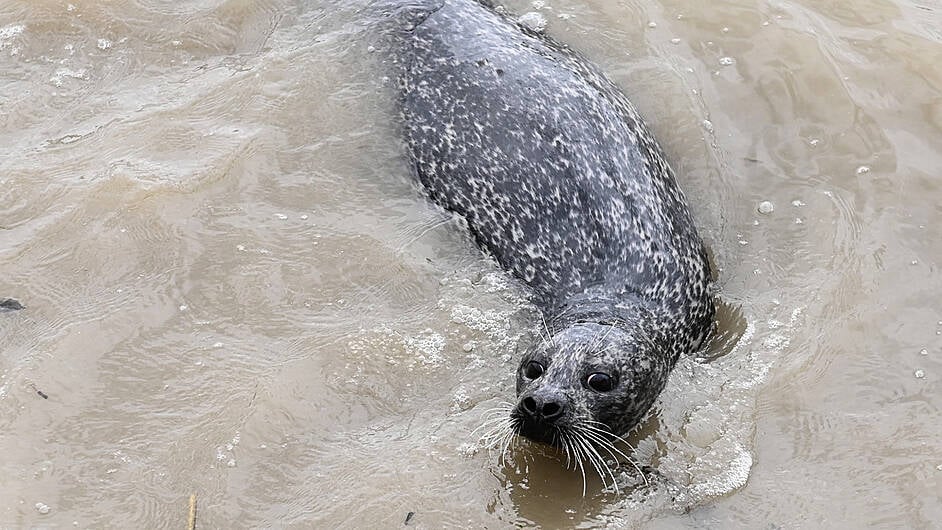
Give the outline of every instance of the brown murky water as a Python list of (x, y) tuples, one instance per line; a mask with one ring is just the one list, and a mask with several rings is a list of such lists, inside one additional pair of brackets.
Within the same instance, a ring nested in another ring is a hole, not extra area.
[[(0, 297), (15, 296), (29, 308), (0, 315), (0, 527), (184, 528), (189, 494), (198, 494), (200, 528), (401, 527), (410, 511), (412, 527), (649, 527), (653, 528), (934, 527), (942, 520), (942, 237), (942, 5), (935, 0), (789, 1), (589, 0), (507, 1), (513, 13), (541, 12), (551, 34), (601, 65), (636, 102), (672, 158), (720, 271), (722, 332), (704, 358), (681, 361), (653, 419), (632, 437), (638, 460), (659, 470), (650, 488), (631, 488), (635, 475), (623, 470), (619, 496), (591, 477), (585, 499), (580, 476), (552, 453), (523, 445), (505, 466), (471, 436), (486, 410), (512, 397), (516, 352), (535, 332), (537, 317), (521, 289), (471, 244), (459, 224), (428, 204), (411, 181), (385, 75), (365, 0), (306, 2), (230, 0), (153, 1), (18, 0), (0, 3)], [(757, 213), (761, 201), (772, 201), (774, 212)]]

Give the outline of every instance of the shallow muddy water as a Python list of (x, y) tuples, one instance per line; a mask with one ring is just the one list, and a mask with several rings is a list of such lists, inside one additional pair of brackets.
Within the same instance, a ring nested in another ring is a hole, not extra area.
[(522, 289), (471, 243), (461, 224), (429, 204), (411, 179), (373, 10), (363, 1), (190, 0), (185, 2), (20, 0), (0, 2), (0, 298), (15, 297), (28, 308), (0, 314), (0, 528), (185, 528), (190, 493), (197, 494), (199, 528), (370, 528), (419, 527), (605, 527), (696, 528), (934, 527), (942, 520), (942, 237), (942, 4), (931, 0), (801, 1), (584, 0), (506, 1), (511, 13), (539, 12), (548, 22), (546, 32), (600, 65), (634, 101), (669, 154), (718, 269), (720, 332), (705, 353), (681, 360), (651, 419), (630, 437), (637, 461), (654, 469), (645, 488), (631, 469), (620, 469), (618, 495), (591, 476), (583, 498), (581, 476), (552, 451), (518, 444), (505, 464), (472, 435), (488, 410), (512, 398), (517, 352), (539, 331), (539, 317)]

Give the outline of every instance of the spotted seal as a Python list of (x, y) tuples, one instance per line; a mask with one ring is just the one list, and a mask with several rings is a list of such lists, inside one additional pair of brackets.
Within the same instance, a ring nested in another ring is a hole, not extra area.
[(545, 318), (545, 336), (524, 353), (517, 372), (517, 402), (506, 421), (508, 430), (583, 455), (591, 446), (627, 432), (641, 421), (657, 398), (679, 356), (698, 349), (712, 329), (714, 314), (710, 269), (704, 246), (663, 152), (623, 93), (595, 67), (569, 49), (514, 22), (477, 0), (441, 0), (409, 4), (413, 15), (397, 54), (401, 106), (413, 168), (434, 202), (464, 217), (476, 242), (529, 287)]

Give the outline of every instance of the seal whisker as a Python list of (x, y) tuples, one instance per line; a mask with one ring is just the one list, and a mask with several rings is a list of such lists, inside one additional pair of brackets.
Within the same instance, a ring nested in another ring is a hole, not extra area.
[(472, 436), (476, 432), (483, 428), (486, 428), (491, 426), (497, 424), (504, 422), (512, 421), (509, 417), (505, 416), (496, 416), (484, 420), (480, 425), (471, 432)]
[(580, 457), (574, 444), (572, 438), (567, 431), (565, 437), (566, 442), (567, 454), (567, 469), (571, 469), (576, 470), (578, 466), (577, 465), (577, 461)]
[(591, 429), (585, 433), (591, 432), (595, 433), (596, 438), (594, 438), (599, 445), (606, 446), (617, 452), (625, 458), (628, 463), (630, 463), (642, 478), (646, 487), (650, 485), (640, 466), (633, 458), (616, 448), (612, 442), (604, 438), (606, 435), (624, 443), (634, 451), (637, 450), (623, 438), (606, 431), (587, 425), (582, 425), (582, 428)]
[(603, 423), (594, 421), (585, 421), (582, 427), (612, 438), (619, 442), (623, 443), (634, 451), (638, 450), (633, 445), (622, 437), (615, 434)]
[(506, 456), (514, 438), (515, 438), (516, 433), (514, 429), (508, 429), (505, 434), (501, 439), (500, 448), (501, 446), (500, 452), (499, 465), (503, 468), (506, 464)]
[(546, 320), (545, 316), (542, 311), (540, 314), (544, 329), (547, 335), (546, 340), (551, 343), (554, 347), (558, 347), (558, 346), (552, 333), (551, 332)]
[[(600, 346), (608, 337), (615, 328), (615, 324), (610, 324), (607, 330), (606, 329), (603, 335), (601, 330), (596, 333), (596, 340), (594, 340), (590, 350), (594, 350)], [(602, 351), (607, 351), (612, 345), (609, 346)]]
[(495, 424), (503, 422), (510, 421), (509, 415), (495, 415), (484, 419), (481, 423), (472, 433), (472, 434), (478, 430), (485, 427)]
[(582, 463), (582, 449), (572, 440), (568, 431), (563, 431), (568, 444), (572, 447), (575, 456), (574, 461), (580, 472), (582, 479), (583, 486), (582, 491), (582, 496), (585, 497), (587, 489), (587, 481), (584, 467)]
[(620, 450), (609, 441), (601, 438), (595, 433), (584, 432), (583, 434), (590, 440), (595, 442), (600, 448), (608, 453), (617, 465), (618, 459), (615, 453), (621, 456), (635, 468), (644, 481), (645, 486), (649, 485), (647, 478), (635, 460)]
[(509, 431), (502, 426), (502, 428), (490, 434), (486, 437), (482, 437), (479, 441), (486, 449), (492, 450), (500, 446)]
[(562, 430), (555, 426), (554, 427), (554, 431), (552, 437), (552, 445), (559, 446), (563, 448), (566, 458), (566, 467), (568, 470), (571, 466), (572, 456), (570, 450), (567, 436)]
[(503, 414), (512, 411), (515, 405), (507, 402), (502, 402), (494, 407), (487, 409), (482, 412), (482, 416), (486, 416), (485, 417), (497, 414)]
[(493, 446), (495, 441), (499, 441), (505, 436), (509, 429), (508, 424), (501, 424), (496, 426), (485, 434), (480, 437), (479, 440), (489, 447)]
[[(611, 481), (617, 495), (619, 490), (618, 487), (617, 482), (610, 468), (605, 464), (604, 460), (590, 442), (590, 441), (583, 437), (584, 438), (578, 438), (580, 443), (583, 447), (589, 461), (594, 467), (602, 480), (604, 486), (606, 476), (606, 472)], [(578, 431), (574, 431), (578, 434), (583, 434)], [(603, 474), (603, 466), (605, 470)]]
[(609, 441), (603, 438), (596, 433), (588, 431), (583, 431), (583, 433), (586, 437), (597, 445), (598, 445), (607, 452), (617, 461), (616, 453), (627, 460), (631, 460), (631, 457), (616, 447)]

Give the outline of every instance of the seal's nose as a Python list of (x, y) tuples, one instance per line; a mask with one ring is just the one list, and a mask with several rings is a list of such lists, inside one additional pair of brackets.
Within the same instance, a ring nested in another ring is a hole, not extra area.
[(558, 419), (562, 417), (565, 410), (565, 404), (562, 399), (555, 397), (545, 398), (535, 395), (524, 398), (520, 404), (520, 408), (531, 418), (537, 421), (544, 421), (550, 423), (555, 423)]

